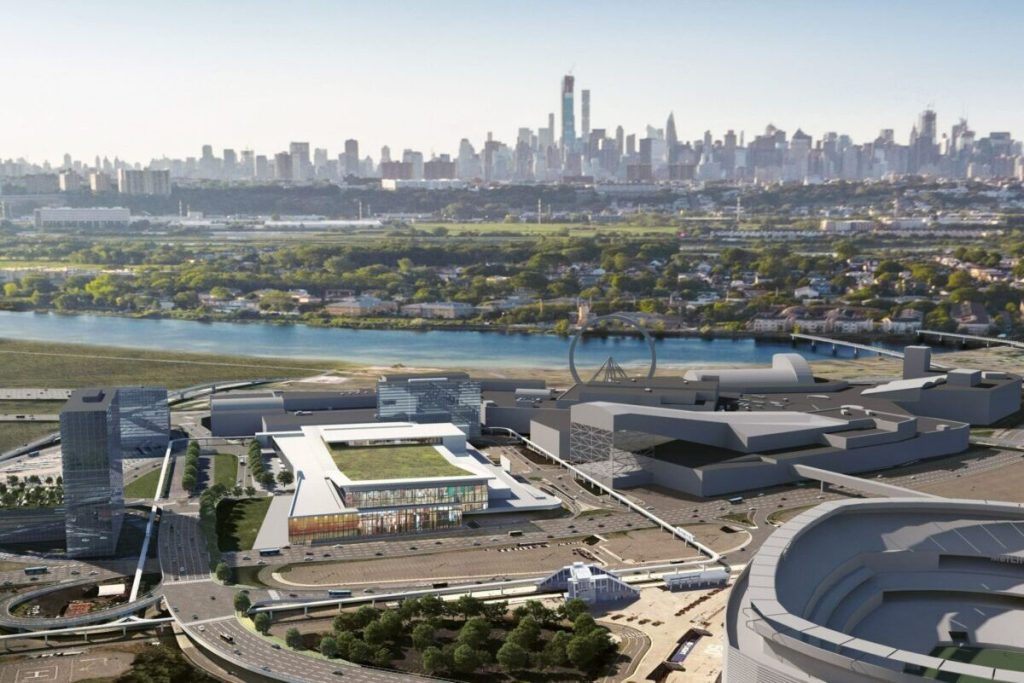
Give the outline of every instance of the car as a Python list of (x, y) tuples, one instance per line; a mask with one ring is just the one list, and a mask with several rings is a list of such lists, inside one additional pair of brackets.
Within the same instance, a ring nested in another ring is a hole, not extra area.
[(200, 624), (197, 629), (201, 632), (205, 632), (205, 625)]
[(250, 561), (251, 559), (251, 557), (247, 555), (244, 555), (242, 559), (246, 561)]
[(80, 571), (78, 570), (72, 570), (71, 569), (70, 574), (74, 576), (80, 575)]
[(272, 648), (277, 650), (281, 650), (281, 646), (278, 644), (274, 643), (273, 645), (272, 643)]
[(216, 600), (216, 596), (215, 595), (211, 595), (209, 596), (211, 600)]
[(294, 598), (298, 597), (297, 596), (297, 594), (295, 593), (289, 593), (289, 597)]
[(306, 551), (305, 554), (307, 556), (313, 556), (315, 552), (311, 551)]
[(324, 554), (323, 552), (323, 557), (328, 558), (330, 558), (332, 553), (326, 552)]
[(314, 558), (312, 557), (305, 557), (304, 560), (304, 562), (310, 562), (314, 561)]
[(184, 574), (186, 571), (186, 570), (184, 566), (180, 566), (179, 568), (179, 572), (180, 574)]
[(345, 672), (343, 670), (337, 669), (332, 672), (333, 675), (339, 676), (343, 676)]
[(271, 671), (270, 667), (266, 665), (263, 665), (259, 668), (262, 670), (266, 672), (267, 672)]

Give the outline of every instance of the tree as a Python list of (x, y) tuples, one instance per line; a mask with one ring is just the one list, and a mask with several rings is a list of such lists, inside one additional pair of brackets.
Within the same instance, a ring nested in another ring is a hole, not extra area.
[(273, 486), (274, 482), (274, 476), (272, 472), (267, 471), (262, 474), (260, 478), (260, 481), (264, 488), (269, 488)]
[(460, 630), (457, 639), (457, 643), (466, 645), (475, 650), (485, 647), (490, 636), (490, 625), (485, 619), (478, 617), (466, 621)]
[(180, 652), (163, 646), (141, 649), (133, 659), (130, 670), (116, 679), (116, 683), (176, 683), (180, 681), (186, 681), (198, 683), (211, 683), (215, 680), (199, 670), (195, 669), (183, 656)]
[(255, 628), (259, 633), (266, 634), (269, 630), (271, 624), (271, 620), (268, 614), (261, 612), (254, 617), (253, 622)]
[(244, 592), (239, 592), (235, 594), (233, 603), (234, 605), (234, 609), (238, 612), (247, 612), (251, 606), (251, 600), (248, 594)]
[(298, 649), (302, 644), (302, 636), (297, 628), (292, 627), (287, 630), (285, 636), (285, 641), (288, 646), (293, 649)]
[(452, 666), (454, 670), (460, 673), (469, 674), (475, 672), (481, 663), (481, 659), (479, 651), (465, 643), (461, 643), (455, 647), (452, 654)]
[(518, 644), (507, 640), (498, 651), (496, 657), (498, 662), (505, 670), (510, 672), (526, 668), (529, 663), (529, 652)]
[(401, 638), (404, 630), (404, 625), (401, 617), (397, 611), (390, 610), (383, 613), (380, 617), (378, 621), (383, 629), (387, 639), (391, 641), (395, 641)]
[(507, 635), (506, 642), (514, 643), (527, 651), (534, 651), (541, 630), (539, 625), (534, 617), (528, 615), (521, 618), (516, 627)]
[(345, 659), (350, 659), (350, 650), (352, 643), (358, 638), (351, 632), (345, 631), (336, 634), (335, 638), (337, 646), (337, 652), (336, 656)]
[(293, 475), (291, 471), (286, 469), (281, 470), (277, 476), (277, 482), (282, 486), (287, 486), (291, 484), (294, 479)]
[(444, 612), (445, 603), (441, 598), (435, 595), (429, 595), (419, 598), (420, 611), (426, 618), (436, 618), (442, 615)]
[(215, 568), (215, 575), (218, 580), (225, 583), (229, 581), (231, 577), (231, 568), (224, 562), (219, 562)]
[(583, 671), (593, 671), (602, 661), (614, 646), (605, 630), (597, 627), (583, 634), (574, 635), (566, 645), (566, 654), (570, 662), (576, 667)]
[(318, 649), (323, 656), (330, 658), (338, 657), (338, 643), (336, 638), (330, 635), (326, 635), (321, 638)]
[(463, 595), (456, 600), (455, 609), (464, 616), (465, 620), (480, 615), (483, 611), (484, 602), (480, 599), (469, 595)]
[(386, 667), (391, 664), (392, 656), (390, 651), (387, 647), (381, 646), (373, 653), (372, 661), (375, 666), (382, 667)]
[(378, 620), (372, 622), (364, 627), (363, 632), (363, 638), (368, 645), (376, 647), (381, 645), (388, 639), (386, 627)]
[(364, 641), (354, 637), (349, 646), (348, 657), (351, 661), (358, 663), (366, 663), (370, 662), (375, 652), (374, 648), (369, 645)]
[(592, 616), (588, 613), (577, 615), (577, 618), (573, 620), (573, 631), (575, 635), (582, 635), (598, 628), (596, 623)]
[(255, 496), (256, 494), (256, 489), (251, 485), (247, 485), (249, 486), (246, 486), (244, 491), (246, 496), (251, 497)]
[(355, 612), (357, 629), (363, 628), (377, 619), (379, 615), (379, 611), (373, 607), (368, 605), (364, 605)]
[(589, 613), (589, 608), (586, 602), (578, 598), (573, 598), (568, 600), (561, 606), (560, 611), (566, 620), (575, 622), (578, 617), (583, 614)]
[(411, 635), (411, 639), (413, 647), (420, 652), (424, 652), (431, 646), (434, 641), (435, 635), (435, 629), (428, 622), (419, 622), (412, 630)]
[(568, 642), (571, 638), (570, 634), (565, 631), (557, 631), (545, 645), (541, 655), (541, 661), (543, 665), (548, 667), (561, 666), (566, 666), (569, 662), (566, 650)]
[(435, 673), (443, 671), (448, 668), (448, 663), (445, 655), (442, 650), (435, 646), (430, 646), (423, 651), (422, 660), (424, 668), (428, 673)]

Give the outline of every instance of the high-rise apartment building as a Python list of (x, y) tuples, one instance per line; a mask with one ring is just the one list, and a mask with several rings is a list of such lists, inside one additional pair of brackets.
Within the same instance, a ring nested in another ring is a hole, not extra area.
[(358, 176), (359, 174), (359, 150), (358, 141), (354, 139), (347, 139), (344, 144), (344, 153), (345, 163), (344, 174)]
[(123, 520), (123, 485), (121, 440), (121, 426), (116, 389), (111, 389), (76, 390), (65, 405), (60, 415), (61, 449), (62, 455), (67, 553), (70, 558), (114, 555)]
[(278, 180), (293, 180), (293, 162), (292, 155), (287, 152), (280, 152), (275, 155), (274, 160), (274, 177)]
[(118, 171), (118, 191), (125, 195), (152, 195), (167, 196), (171, 194), (170, 170), (140, 170), (121, 168)]
[(561, 94), (562, 135), (561, 140), (563, 151), (570, 152), (575, 148), (576, 138), (574, 111), (574, 76), (567, 75), (563, 77)]
[(581, 136), (585, 139), (587, 139), (591, 130), (590, 121), (590, 89), (583, 89), (581, 92)]
[(289, 152), (292, 164), (291, 179), (297, 181), (301, 181), (308, 180), (311, 176), (311, 172), (312, 166), (310, 158), (310, 150), (308, 142), (291, 142), (289, 148)]

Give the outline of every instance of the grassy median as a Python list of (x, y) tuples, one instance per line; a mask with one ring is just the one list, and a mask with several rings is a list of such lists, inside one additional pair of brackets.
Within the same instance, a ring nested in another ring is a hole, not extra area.
[(226, 552), (248, 550), (252, 549), (257, 535), (271, 503), (273, 497), (268, 497), (240, 499), (224, 499), (218, 504), (217, 511), (216, 533), (220, 552)]

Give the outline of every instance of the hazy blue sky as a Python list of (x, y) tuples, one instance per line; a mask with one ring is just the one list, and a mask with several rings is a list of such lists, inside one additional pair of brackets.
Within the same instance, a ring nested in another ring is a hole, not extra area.
[(297, 139), (338, 152), (345, 138), (359, 138), (362, 153), (378, 157), (380, 145), (452, 153), (465, 135), (477, 146), (489, 130), (508, 143), (519, 126), (540, 127), (558, 106), (559, 80), (571, 68), (580, 88), (592, 89), (592, 126), (640, 131), (648, 123), (660, 126), (674, 109), (681, 139), (698, 138), (705, 129), (759, 131), (770, 122), (792, 133), (799, 126), (816, 137), (826, 130), (846, 131), (860, 141), (889, 126), (904, 141), (917, 114), (928, 104), (936, 106), (943, 132), (964, 112), (979, 133), (1007, 129), (1022, 137), (1024, 53), (1019, 46), (1024, 9), (1020, 0), (805, 0), (587, 2), (456, 0), (387, 1), (217, 0), (0, 1), (0, 44), (4, 56), (3, 103), (0, 107), (0, 156), (58, 160), (65, 151), (90, 160), (97, 153), (143, 161), (165, 153), (171, 156), (198, 155), (202, 143), (273, 154)]

